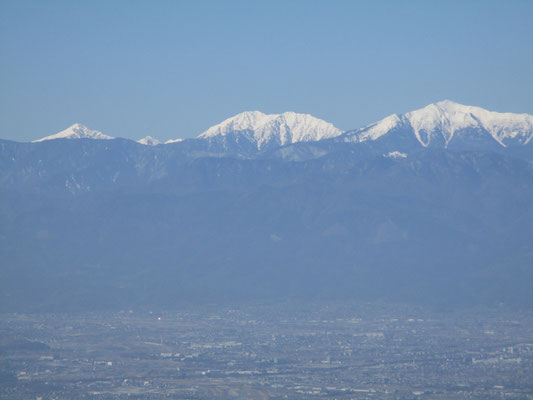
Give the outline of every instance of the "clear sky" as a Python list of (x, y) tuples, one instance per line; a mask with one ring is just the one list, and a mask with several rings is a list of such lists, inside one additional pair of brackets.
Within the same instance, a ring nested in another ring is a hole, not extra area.
[(242, 111), (259, 110), (268, 113), (293, 111), (311, 114), (328, 121), (345, 130), (360, 127), (396, 112), (402, 113), (444, 99), (498, 111), (533, 113), (533, 1), (311, 1), (136, 1), (132, 0), (50, 1), (1, 0), (0, 5), (0, 138), (27, 141), (55, 133), (77, 121), (109, 135), (136, 139), (149, 135), (162, 139), (195, 136), (212, 125)]

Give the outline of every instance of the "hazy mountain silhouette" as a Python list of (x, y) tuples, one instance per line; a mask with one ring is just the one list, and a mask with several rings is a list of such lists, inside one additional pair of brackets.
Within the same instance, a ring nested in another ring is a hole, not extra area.
[[(411, 128), (394, 126), (373, 140), (361, 140), (368, 128), (318, 140), (262, 149), (238, 139), (243, 132), (225, 132), (223, 144), (202, 138), (151, 146), (124, 139), (95, 140), (90, 138), (44, 140), (33, 144), (0, 140), (0, 203), (1, 303), (3, 310), (50, 310), (169, 306), (185, 302), (203, 302), (290, 297), (302, 299), (331, 298), (380, 299), (451, 305), (503, 302), (533, 306), (533, 247), (533, 180), (532, 147), (526, 136), (510, 131), (518, 144), (500, 143), (481, 129), (489, 147), (467, 138), (473, 131), (455, 131), (456, 138), (464, 138), (461, 145), (422, 146)], [(428, 137), (443, 135), (439, 132), (429, 132)]]

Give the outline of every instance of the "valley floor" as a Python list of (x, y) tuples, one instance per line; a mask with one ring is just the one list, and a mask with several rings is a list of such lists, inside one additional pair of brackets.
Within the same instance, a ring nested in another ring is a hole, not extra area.
[(11, 399), (297, 399), (533, 399), (533, 313), (503, 308), (441, 311), (403, 305), (348, 303), (278, 304), (188, 307), (170, 311), (142, 310), (77, 314), (3, 314), (0, 327), (0, 398)]

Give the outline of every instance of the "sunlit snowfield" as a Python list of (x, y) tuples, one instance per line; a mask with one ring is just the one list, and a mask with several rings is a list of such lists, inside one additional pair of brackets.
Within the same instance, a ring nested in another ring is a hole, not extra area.
[(510, 311), (504, 307), (470, 309), (466, 311), (434, 310), (419, 307), (378, 304), (329, 303), (313, 304), (276, 303), (229, 307), (208, 306), (184, 308), (172, 311), (126, 310), (114, 313), (66, 314), (3, 314), (1, 328), (1, 398), (56, 399), (109, 399), (113, 398), (144, 399), (174, 398), (193, 399), (298, 399), (321, 398), (354, 399), (532, 399), (533, 394), (533, 314), (528, 311)]

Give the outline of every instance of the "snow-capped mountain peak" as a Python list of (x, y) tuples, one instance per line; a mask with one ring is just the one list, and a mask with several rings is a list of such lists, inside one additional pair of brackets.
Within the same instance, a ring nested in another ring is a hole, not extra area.
[(147, 136), (143, 138), (138, 140), (137, 139), (137, 143), (154, 146), (160, 144), (160, 141), (157, 139), (150, 136)]
[(502, 113), (489, 111), (479, 107), (464, 105), (449, 100), (445, 100), (405, 114), (411, 125), (418, 140), (425, 146), (429, 145), (433, 135), (439, 133), (443, 136), (447, 146), (456, 134), (461, 135), (461, 131), (474, 130), (481, 132), (486, 131), (501, 145), (505, 146), (512, 141), (516, 141), (520, 144), (526, 144), (531, 138), (533, 134), (533, 116), (526, 114)]
[(273, 142), (282, 145), (304, 141), (315, 141), (340, 135), (343, 132), (330, 123), (307, 114), (301, 114), (293, 112), (287, 112), (280, 114), (267, 114), (257, 111), (248, 111), (236, 115), (210, 128), (198, 136), (198, 138), (206, 139), (213, 138), (230, 134), (240, 134), (244, 135), (255, 143), (259, 149), (267, 144)]
[(393, 114), (373, 124), (367, 126), (361, 129), (361, 133), (357, 137), (357, 141), (362, 142), (368, 140), (376, 140), (378, 139), (400, 125), (403, 122), (404, 118), (397, 114)]
[(356, 142), (361, 142), (369, 140), (376, 140), (397, 130), (404, 132), (409, 131), (423, 147), (440, 146), (447, 147), (451, 144), (457, 144), (465, 141), (473, 141), (479, 144), (496, 142), (500, 145), (505, 147), (509, 145), (523, 145), (529, 143), (533, 137), (533, 116), (528, 114), (501, 113), (486, 110), (479, 107), (463, 105), (449, 100), (444, 100), (401, 115), (394, 114), (382, 120), (359, 129), (348, 133), (345, 140)]
[(75, 123), (66, 129), (58, 133), (35, 140), (32, 142), (40, 142), (48, 140), (59, 139), (115, 139), (112, 137), (104, 134), (99, 131), (92, 130), (83, 125), (79, 123)]
[(230, 132), (246, 131), (249, 130), (254, 131), (258, 129), (269, 121), (271, 116), (265, 114), (259, 111), (247, 111), (238, 114), (225, 120), (218, 124), (211, 127), (197, 137), (202, 138), (207, 138), (221, 135), (223, 136)]

